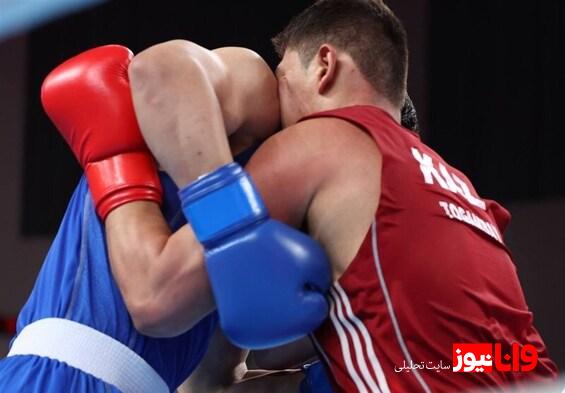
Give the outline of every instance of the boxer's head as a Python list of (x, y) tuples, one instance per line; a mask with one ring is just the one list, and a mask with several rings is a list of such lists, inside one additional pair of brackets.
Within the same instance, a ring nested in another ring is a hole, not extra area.
[(277, 70), (280, 94), (283, 125), (293, 124), (303, 116), (313, 112), (353, 104), (372, 103), (393, 108), (399, 111), (404, 102), (406, 87), (408, 55), (405, 30), (391, 10), (379, 0), (320, 0), (295, 17), (283, 31), (272, 40), (282, 60)]

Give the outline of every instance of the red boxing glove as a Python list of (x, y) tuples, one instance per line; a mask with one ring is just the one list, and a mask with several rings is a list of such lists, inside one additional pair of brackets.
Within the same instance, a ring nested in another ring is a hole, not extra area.
[(143, 139), (137, 123), (132, 101), (128, 77), (128, 68), (133, 55), (128, 48), (116, 45), (108, 45), (89, 50), (70, 59), (53, 70), (43, 82), (41, 93), (42, 104), (48, 115), (72, 149), (85, 171), (93, 199), (99, 216), (104, 220), (109, 212), (120, 205), (137, 200), (146, 200), (162, 203), (162, 190), (154, 160)]

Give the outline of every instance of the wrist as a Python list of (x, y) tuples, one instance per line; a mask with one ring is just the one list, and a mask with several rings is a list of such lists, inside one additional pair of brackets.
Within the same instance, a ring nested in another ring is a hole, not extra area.
[(160, 204), (162, 200), (162, 190), (155, 162), (151, 155), (146, 152), (131, 152), (117, 155), (103, 160), (86, 164), (85, 171), (92, 197), (99, 215), (103, 221), (112, 210), (126, 203), (134, 201), (152, 201)]
[(207, 174), (202, 176), (179, 191), (183, 211), (197, 238), (204, 246), (209, 247), (221, 239), (263, 220), (268, 219), (268, 213), (260, 195), (256, 189), (249, 175), (237, 163), (232, 163), (223, 166)]

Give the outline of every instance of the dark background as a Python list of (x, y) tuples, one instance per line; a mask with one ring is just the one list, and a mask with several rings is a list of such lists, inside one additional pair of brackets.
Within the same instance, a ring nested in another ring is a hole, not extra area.
[[(526, 2), (459, 0), (442, 1), (420, 0), (391, 0), (387, 2), (403, 21), (408, 31), (411, 55), (410, 93), (419, 112), (423, 139), (450, 162), (468, 175), (482, 196), (499, 200), (509, 207), (514, 216), (507, 238), (516, 260), (528, 301), (535, 314), (536, 324), (547, 342), (551, 356), (565, 368), (565, 311), (561, 286), (565, 273), (561, 255), (564, 250), (565, 187), (562, 119), (564, 72), (565, 3), (556, 0)], [(65, 59), (93, 46), (111, 43), (123, 44), (137, 52), (153, 44), (175, 38), (187, 38), (209, 48), (230, 45), (245, 46), (256, 50), (274, 67), (278, 60), (268, 40), (284, 27), (289, 18), (308, 5), (310, 1), (279, 2), (213, 1), (153, 2), (114, 1), (51, 23), (25, 34), (0, 43), (0, 93), (2, 134), (3, 170), (10, 194), (2, 199), (5, 211), (3, 235), (8, 256), (0, 264), (0, 316), (16, 313), (27, 297), (46, 247), (56, 230), (72, 191), (81, 172), (75, 160), (42, 111), (38, 94), (41, 81), (50, 70)]]

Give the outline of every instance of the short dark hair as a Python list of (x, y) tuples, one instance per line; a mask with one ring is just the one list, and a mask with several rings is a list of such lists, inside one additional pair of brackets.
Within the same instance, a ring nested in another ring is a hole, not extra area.
[(380, 0), (319, 0), (291, 20), (287, 27), (272, 40), (276, 50), (282, 58), (286, 49), (297, 50), (302, 61), (305, 65), (309, 64), (322, 44), (329, 43), (348, 53), (372, 86), (397, 106), (401, 107), (404, 101), (408, 68), (408, 53), (406, 33), (402, 24), (390, 9)]

